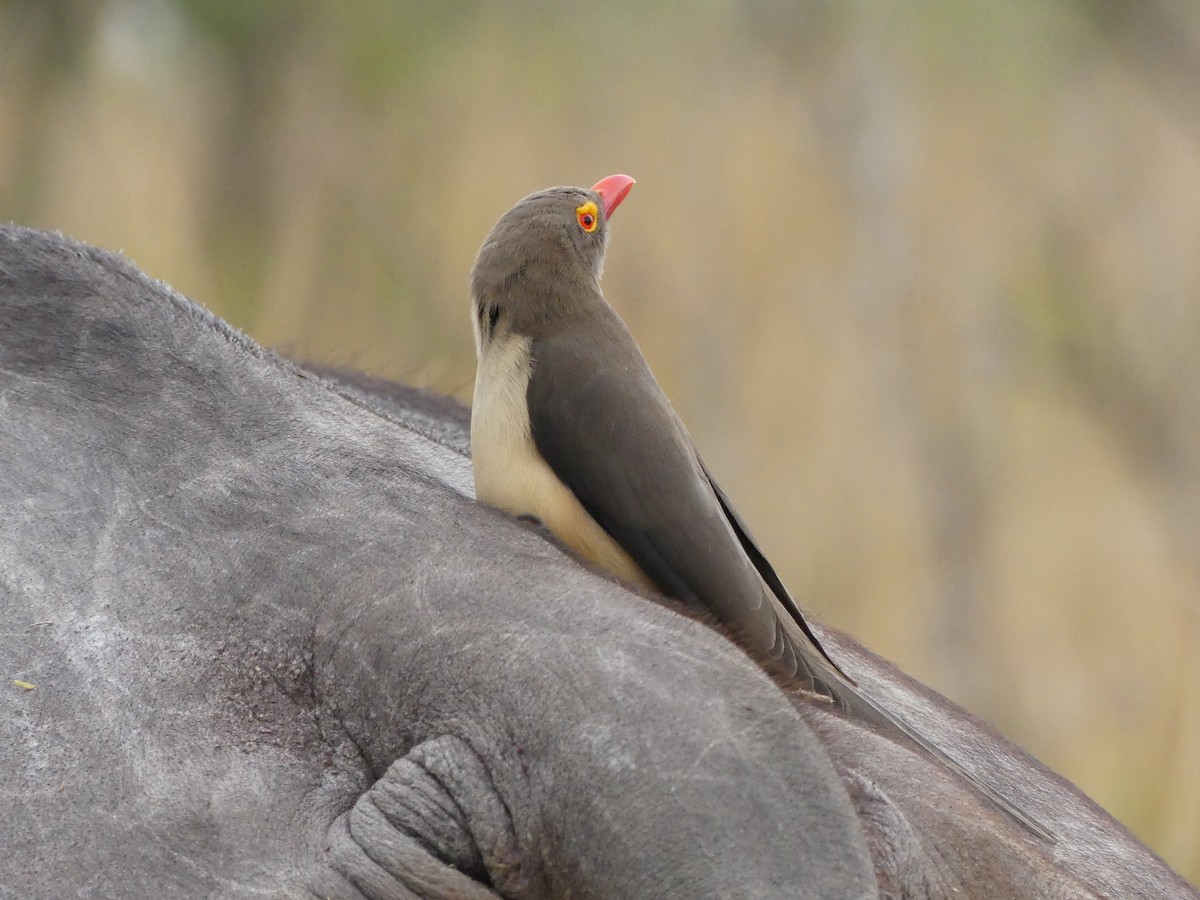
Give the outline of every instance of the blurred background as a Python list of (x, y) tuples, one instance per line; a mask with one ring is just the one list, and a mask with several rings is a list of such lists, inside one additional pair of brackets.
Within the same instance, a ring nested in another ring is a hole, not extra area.
[(983, 717), (1084, 789), (1191, 880), (1200, 881), (1200, 92), (1200, 5), (1183, 0), (906, 0), (568, 4), (554, 2), (317, 4), (272, 0), (0, 0), (0, 218), (52, 229), (118, 251), (266, 344), (297, 358), (344, 364), (470, 399), (474, 369), (465, 281), (476, 249), (497, 217), (526, 192), (627, 171), (639, 182), (616, 216), (604, 284), (713, 468), (801, 603)]

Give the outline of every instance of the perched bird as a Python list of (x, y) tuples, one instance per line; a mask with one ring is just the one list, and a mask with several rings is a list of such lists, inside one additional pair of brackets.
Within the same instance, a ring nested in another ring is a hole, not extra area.
[(627, 175), (612, 175), (590, 188), (555, 187), (527, 196), (500, 218), (480, 248), (470, 278), (477, 367), (471, 424), (472, 457), (477, 498), (493, 507), (540, 520), (552, 534), (585, 558), (621, 578), (662, 593), (715, 616), (749, 646), (771, 658), (806, 689), (837, 704), (851, 714), (905, 735), (975, 785), (981, 792), (1033, 832), (1049, 837), (1033, 820), (865, 694), (830, 657), (700, 457), (690, 437), (649, 368), (629, 330), (603, 296), (599, 285), (608, 237), (608, 221), (635, 182)]

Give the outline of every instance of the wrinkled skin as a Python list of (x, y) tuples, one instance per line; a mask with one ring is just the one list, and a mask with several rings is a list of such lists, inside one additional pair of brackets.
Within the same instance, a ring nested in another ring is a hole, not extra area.
[(588, 571), (533, 529), (473, 502), (464, 412), (450, 402), (351, 375), (321, 378), (273, 356), (119, 258), (43, 233), (0, 227), (0, 830), (0, 897), (114, 896), (515, 897), (1175, 897), (1198, 896), (1148, 850), (1077, 791), (971, 718), (837, 633), (821, 632), (855, 676), (1007, 792), (1059, 836), (1053, 845), (1035, 840), (926, 758), (775, 684), (716, 630)]

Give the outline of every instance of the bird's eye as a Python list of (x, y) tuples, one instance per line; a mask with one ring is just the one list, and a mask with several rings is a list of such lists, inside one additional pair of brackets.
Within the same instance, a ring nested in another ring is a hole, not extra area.
[(578, 225), (586, 232), (593, 232), (596, 228), (598, 224), (598, 209), (594, 202), (589, 201), (576, 209)]

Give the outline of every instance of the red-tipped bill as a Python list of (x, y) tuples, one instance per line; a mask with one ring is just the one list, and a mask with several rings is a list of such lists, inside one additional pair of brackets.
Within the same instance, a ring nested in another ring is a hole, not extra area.
[(592, 187), (592, 191), (599, 195), (603, 203), (605, 218), (609, 218), (615, 210), (629, 192), (635, 181), (632, 177), (622, 174), (615, 174), (601, 180)]

